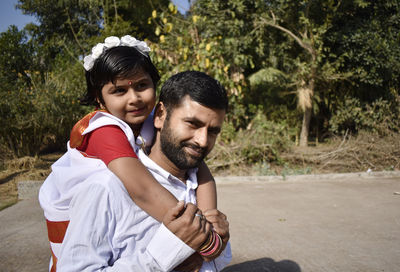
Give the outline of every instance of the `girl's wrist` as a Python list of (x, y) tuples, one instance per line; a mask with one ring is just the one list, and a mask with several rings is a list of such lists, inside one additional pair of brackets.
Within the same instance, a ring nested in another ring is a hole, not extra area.
[(208, 258), (212, 258), (215, 256), (219, 255), (223, 246), (223, 244), (222, 239), (220, 235), (214, 231), (211, 231), (209, 236), (207, 239), (199, 249), (198, 251), (201, 256), (208, 259)]

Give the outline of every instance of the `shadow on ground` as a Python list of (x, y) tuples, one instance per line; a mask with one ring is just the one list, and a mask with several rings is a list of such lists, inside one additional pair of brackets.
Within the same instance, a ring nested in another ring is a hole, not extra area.
[(270, 258), (255, 259), (257, 260), (248, 261), (229, 266), (222, 270), (222, 272), (301, 272), (301, 268), (296, 262), (289, 260), (284, 260), (277, 262)]
[(3, 184), (4, 184), (10, 181), (19, 175), (23, 174), (29, 171), (27, 170), (22, 170), (24, 171), (20, 171), (9, 175), (5, 177), (0, 179), (0, 185)]

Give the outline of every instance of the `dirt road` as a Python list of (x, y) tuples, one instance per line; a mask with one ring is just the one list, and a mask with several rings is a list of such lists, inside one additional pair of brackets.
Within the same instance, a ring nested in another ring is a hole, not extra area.
[[(254, 178), (220, 178), (218, 182), (219, 206), (228, 216), (230, 222), (233, 263), (223, 271), (277, 271), (288, 272), (311, 271), (366, 271), (400, 271), (400, 194), (400, 173), (390, 175), (378, 175), (362, 176), (358, 175), (328, 176), (305, 176), (294, 178), (287, 176), (286, 180), (266, 179), (258, 181)], [(46, 271), (50, 255), (42, 213), (36, 199), (22, 201), (0, 212), (0, 272)]]

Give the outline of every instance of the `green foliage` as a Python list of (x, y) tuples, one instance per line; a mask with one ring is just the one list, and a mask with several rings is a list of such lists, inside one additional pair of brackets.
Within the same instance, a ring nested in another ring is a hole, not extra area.
[[(32, 155), (36, 155), (44, 149), (52, 148), (56, 150), (65, 150), (65, 146), (66, 142), (69, 137), (69, 133), (74, 123), (85, 111), (79, 104), (77, 100), (77, 93), (72, 92), (63, 88), (56, 78), (50, 74), (46, 74), (46, 80), (42, 83), (37, 74), (33, 72), (29, 74), (33, 86), (29, 87), (22, 85), (11, 90), (1, 90), (3, 97), (7, 97), (7, 100), (0, 101), (0, 108), (2, 117), (0, 127), (0, 143), (5, 146), (17, 156)], [(66, 69), (63, 74), (73, 80), (74, 72), (72, 69)]]
[[(33, 53), (33, 48), (31, 43), (28, 43), (28, 39), (24, 31), (20, 31), (14, 26), (10, 26), (8, 30), (0, 34), (0, 46), (2, 53), (0, 56), (0, 65), (2, 68), (0, 71), (1, 80), (1, 84), (0, 88), (12, 88), (13, 82), (17, 81), (21, 84), (30, 85), (30, 79), (27, 73), (33, 65), (31, 57), (30, 57)], [(5, 83), (8, 86), (4, 86)]]
[[(129, 34), (148, 41), (153, 51), (151, 55), (162, 76), (161, 84), (171, 75), (184, 70), (201, 70), (218, 79), (226, 88), (229, 94), (230, 108), (220, 142), (232, 147), (239, 161), (262, 164), (271, 160), (279, 161), (279, 153), (294, 140), (301, 127), (301, 111), (297, 105), (299, 91), (303, 86), (311, 89), (312, 118), (310, 131), (317, 136), (329, 130), (335, 133), (365, 129), (382, 133), (386, 129), (398, 131), (399, 108), (397, 100), (400, 90), (400, 4), (397, 0), (382, 1), (363, 0), (335, 1), (312, 0), (292, 1), (234, 0), (230, 1), (196, 0), (187, 14), (179, 14), (176, 7), (168, 0), (137, 1), (69, 0), (57, 1), (19, 0), (18, 6), (24, 13), (36, 16), (39, 25), (28, 25), (22, 32), (13, 27), (0, 35), (0, 67), (0, 93), (8, 99), (1, 102), (1, 144), (6, 145), (18, 156), (37, 153), (47, 146), (64, 146), (72, 124), (88, 110), (75, 103), (85, 90), (84, 72), (80, 61), (97, 42), (103, 41), (106, 36)], [(244, 144), (240, 152), (235, 149), (238, 143)]]
[(336, 113), (330, 120), (331, 131), (339, 134), (343, 134), (347, 131), (356, 132), (363, 130), (381, 134), (385, 134), (389, 131), (396, 131), (399, 129), (400, 111), (399, 97), (391, 101), (384, 100), (380, 98), (370, 103), (361, 103), (359, 99), (352, 97), (346, 97), (343, 102), (339, 107)]
[[(236, 61), (229, 56), (234, 52), (231, 47), (233, 40), (239, 39), (230, 39), (224, 34), (225, 38), (218, 32), (209, 32), (210, 17), (203, 13), (204, 9), (195, 7), (190, 16), (185, 19), (180, 15), (176, 14), (176, 7), (170, 4), (170, 7), (160, 12), (155, 11), (149, 19), (150, 23), (156, 26), (155, 33), (158, 37), (157, 43), (152, 43), (152, 48), (154, 51), (153, 60), (160, 71), (162, 76), (162, 82), (171, 75), (184, 70), (200, 70), (205, 72), (219, 80), (229, 93), (230, 109), (228, 120), (234, 124), (236, 128), (245, 127), (249, 119), (248, 105), (245, 104), (243, 99), (247, 84), (248, 84), (243, 73), (242, 63), (236, 63), (249, 58), (235, 54)], [(216, 12), (219, 10), (211, 10), (215, 3), (211, 1), (206, 3), (209, 8), (207, 12)]]
[(366, 1), (346, 1), (340, 6), (334, 19), (334, 25), (327, 34), (326, 40), (333, 54), (346, 56), (340, 68), (341, 71), (350, 72), (352, 74), (346, 91), (352, 91), (351, 96), (359, 97), (363, 101), (373, 101), (381, 97), (386, 100), (391, 88), (400, 87), (400, 45), (399, 41), (400, 25), (400, 3), (396, 0), (382, 1)]
[(293, 143), (293, 139), (297, 132), (289, 127), (285, 122), (277, 123), (269, 121), (262, 112), (257, 112), (254, 117), (249, 123), (247, 128), (235, 132), (234, 126), (230, 123), (224, 125), (219, 141), (210, 155), (207, 160), (207, 164), (213, 169), (222, 169), (232, 167), (237, 167), (244, 165), (248, 166), (272, 162), (280, 162), (280, 153), (288, 150)]

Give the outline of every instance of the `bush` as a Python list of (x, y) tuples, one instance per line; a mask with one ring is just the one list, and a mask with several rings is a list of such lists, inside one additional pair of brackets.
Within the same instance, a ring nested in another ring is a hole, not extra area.
[(363, 104), (356, 98), (350, 98), (348, 97), (344, 99), (343, 104), (339, 105), (335, 115), (330, 120), (330, 130), (334, 133), (339, 134), (343, 134), (347, 131), (355, 133), (362, 130), (380, 134), (386, 134), (388, 130), (393, 131), (399, 131), (399, 122), (400, 112), (399, 107), (400, 105), (398, 96), (393, 101), (383, 100), (381, 97), (370, 104)]
[(30, 72), (29, 74), (32, 83), (31, 86), (16, 81), (13, 89), (1, 89), (2, 95), (8, 99), (0, 101), (0, 109), (2, 118), (0, 122), (0, 145), (11, 152), (15, 157), (30, 156), (36, 155), (41, 151), (45, 149), (52, 148), (58, 150), (64, 150), (69, 136), (70, 130), (77, 119), (85, 113), (87, 109), (79, 105), (78, 100), (83, 91), (82, 86), (84, 81), (83, 77), (78, 75), (83, 74), (83, 68), (78, 64), (58, 73), (47, 73), (42, 81), (40, 73)]
[(288, 150), (293, 143), (291, 139), (295, 137), (296, 130), (288, 127), (285, 122), (279, 123), (275, 123), (267, 120), (264, 114), (258, 112), (248, 125), (247, 129), (235, 131), (233, 126), (230, 122), (224, 125), (219, 141), (207, 159), (207, 163), (212, 170), (218, 170), (244, 166), (250, 166), (257, 164), (271, 162), (280, 162), (279, 154), (284, 151)]

